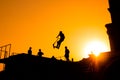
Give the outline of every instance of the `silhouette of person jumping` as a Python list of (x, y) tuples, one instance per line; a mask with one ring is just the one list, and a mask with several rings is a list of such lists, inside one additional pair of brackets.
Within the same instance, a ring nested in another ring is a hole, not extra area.
[(32, 55), (32, 47), (29, 47), (28, 54), (31, 55)]
[(39, 49), (38, 56), (41, 57), (43, 57), (41, 56), (45, 54), (40, 50), (42, 49)]
[(54, 42), (53, 47), (54, 48), (55, 48), (59, 49), (62, 42), (64, 41), (65, 37), (62, 31), (60, 31), (56, 38), (57, 38), (57, 46), (54, 46), (54, 45), (56, 41)]
[(69, 55), (70, 51), (69, 50), (66, 45), (65, 47), (65, 55), (64, 55), (67, 61), (69, 61)]

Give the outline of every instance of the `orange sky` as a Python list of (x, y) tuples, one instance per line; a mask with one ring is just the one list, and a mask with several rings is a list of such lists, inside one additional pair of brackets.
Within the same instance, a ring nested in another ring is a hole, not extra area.
[[(11, 52), (19, 53), (24, 52), (26, 53), (29, 47), (31, 46), (34, 54), (35, 56), (37, 53), (39, 48), (41, 48), (44, 53), (44, 57), (49, 57), (54, 56), (58, 58), (61, 56), (64, 56), (64, 46), (68, 46), (70, 50), (70, 59), (73, 58), (77, 61), (85, 57), (84, 50), (85, 47), (89, 42), (98, 40), (104, 43), (108, 48), (107, 50), (109, 50), (109, 42), (108, 37), (106, 31), (105, 24), (109, 23), (111, 22), (110, 15), (110, 14), (107, 9), (109, 7), (108, 2), (108, 0), (0, 0), (0, 46), (11, 43), (12, 44), (12, 48)], [(60, 30), (62, 30), (66, 37), (59, 50), (57, 49), (53, 49), (52, 45), (56, 39), (56, 37)]]

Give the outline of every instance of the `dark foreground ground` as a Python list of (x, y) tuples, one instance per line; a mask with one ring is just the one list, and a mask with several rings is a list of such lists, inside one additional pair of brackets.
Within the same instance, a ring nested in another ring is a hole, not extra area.
[(95, 71), (90, 68), (89, 65), (90, 62), (86, 59), (87, 60), (83, 60), (76, 62), (74, 62), (58, 60), (54, 58), (46, 58), (44, 57), (40, 58), (39, 56), (35, 56), (26, 54), (22, 53), (24, 54), (14, 55), (16, 56), (10, 56), (10, 57), (5, 59), (1, 59), (0, 62), (5, 64), (5, 71), (4, 69), (1, 73), (0, 71), (0, 80), (120, 80), (120, 64), (120, 58), (117, 59), (110, 64), (107, 68), (103, 66), (102, 67), (99, 71)]

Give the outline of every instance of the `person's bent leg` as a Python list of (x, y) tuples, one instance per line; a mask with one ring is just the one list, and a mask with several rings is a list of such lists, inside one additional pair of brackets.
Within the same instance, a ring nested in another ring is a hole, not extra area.
[(58, 48), (59, 49), (61, 42), (59, 41), (58, 40), (56, 48)]

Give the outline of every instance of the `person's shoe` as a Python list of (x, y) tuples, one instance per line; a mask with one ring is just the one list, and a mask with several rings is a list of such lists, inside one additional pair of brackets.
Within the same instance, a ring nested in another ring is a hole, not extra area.
[(60, 47), (56, 46), (57, 49), (60, 49), (58, 48)]
[(58, 49), (59, 49), (59, 47), (55, 47)]
[(53, 48), (55, 48), (54, 44), (53, 43)]

